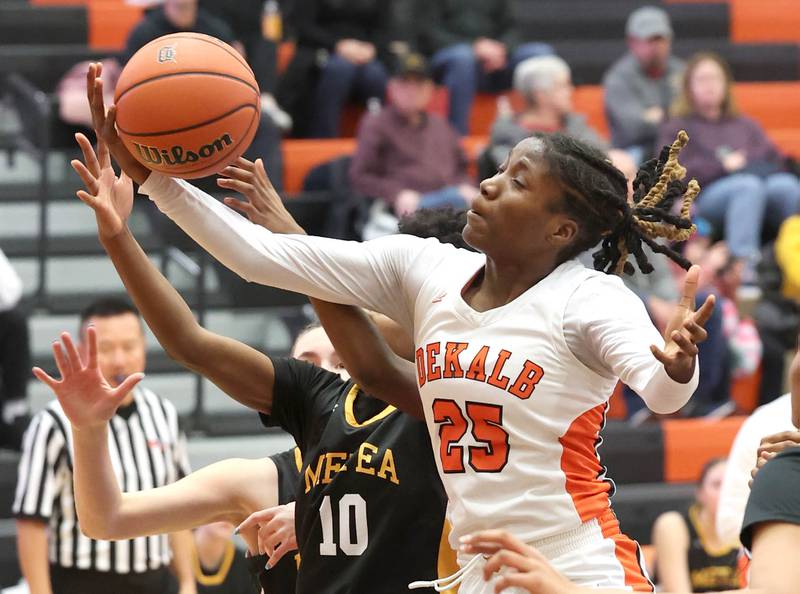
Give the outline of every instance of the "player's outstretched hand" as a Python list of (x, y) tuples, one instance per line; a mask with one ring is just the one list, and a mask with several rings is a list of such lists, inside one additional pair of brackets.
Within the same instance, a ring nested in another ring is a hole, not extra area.
[(82, 180), (86, 189), (77, 191), (77, 196), (94, 210), (98, 227), (98, 233), (102, 239), (116, 236), (124, 230), (132, 209), (133, 197), (133, 188), (130, 178), (123, 172), (118, 179), (112, 168), (108, 149), (103, 141), (99, 140), (97, 154), (85, 134), (77, 133), (75, 137), (83, 153), (84, 161), (72, 160), (71, 165)]
[(68, 332), (61, 333), (61, 341), (53, 342), (53, 351), (57, 367), (61, 375), (61, 380), (55, 379), (38, 367), (33, 368), (34, 375), (53, 390), (66, 415), (75, 429), (87, 429), (104, 425), (115, 413), (120, 404), (130, 392), (144, 377), (144, 373), (135, 373), (127, 377), (118, 387), (114, 388), (110, 385), (99, 370), (97, 358), (97, 337), (95, 328), (87, 327), (88, 354), (85, 364)]
[(229, 166), (223, 170), (217, 182), (220, 187), (238, 192), (245, 197), (246, 201), (238, 200), (231, 197), (226, 197), (223, 202), (228, 206), (244, 214), (250, 221), (275, 233), (292, 234), (305, 234), (304, 230), (297, 223), (285, 207), (280, 197), (272, 184), (266, 172), (261, 159), (252, 162), (241, 156), (234, 164)]
[(508, 588), (515, 587), (524, 589), (532, 594), (577, 594), (584, 591), (555, 570), (541, 553), (503, 530), (487, 530), (461, 538), (461, 550), (468, 554), (482, 554), (488, 558), (483, 570), (484, 580), (489, 581), (494, 574), (499, 574), (495, 586), (495, 593), (499, 594)]
[(683, 293), (680, 302), (666, 328), (664, 336), (665, 344), (662, 350), (655, 345), (651, 345), (651, 352), (663, 365), (668, 375), (675, 381), (682, 383), (688, 383), (693, 376), (698, 350), (697, 345), (707, 339), (707, 334), (704, 328), (713, 311), (715, 304), (715, 297), (711, 294), (698, 310), (694, 309), (698, 283), (701, 270), (699, 266), (693, 265), (686, 274)]
[(297, 545), (295, 529), (295, 503), (291, 503), (255, 512), (242, 522), (236, 529), (236, 533), (242, 533), (257, 526), (258, 532), (258, 550), (260, 554), (266, 554), (269, 558), (267, 569), (274, 567), (286, 553), (297, 549)]
[(102, 63), (97, 63), (91, 63), (87, 72), (87, 99), (89, 103), (92, 117), (93, 127), (98, 139), (103, 141), (109, 149), (115, 160), (127, 175), (136, 182), (140, 184), (144, 183), (151, 172), (133, 157), (118, 135), (116, 128), (116, 108), (113, 104), (106, 111), (103, 96)]

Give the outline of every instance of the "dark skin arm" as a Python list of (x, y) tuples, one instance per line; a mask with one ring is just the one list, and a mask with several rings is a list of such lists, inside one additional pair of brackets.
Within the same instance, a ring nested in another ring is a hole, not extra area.
[(209, 379), (238, 402), (252, 409), (270, 414), (274, 381), (274, 370), (271, 360), (264, 354), (238, 341), (210, 332), (199, 325), (189, 307), (177, 292), (152, 263), (136, 241), (126, 224), (131, 208), (133, 195), (130, 180), (124, 175), (117, 181), (111, 168), (108, 152), (101, 143), (98, 158), (88, 140), (83, 134), (76, 135), (86, 163), (75, 160), (72, 165), (83, 181), (88, 191), (79, 191), (78, 196), (95, 211), (100, 241), (111, 259), (131, 298), (164, 349), (176, 361)]
[[(424, 418), (421, 402), (419, 398), (414, 365), (397, 354), (413, 359), (414, 350), (412, 341), (394, 322), (380, 315), (372, 319), (359, 308), (331, 303), (312, 298), (311, 301), (325, 330), (348, 371), (367, 392), (409, 414), (418, 418)], [(247, 198), (247, 203), (228, 197), (224, 203), (246, 215), (251, 221), (275, 232), (305, 234), (304, 230), (295, 222), (284, 206), (268, 177), (260, 159), (254, 163), (242, 158), (233, 166), (226, 168), (218, 182), (220, 187), (238, 192)]]

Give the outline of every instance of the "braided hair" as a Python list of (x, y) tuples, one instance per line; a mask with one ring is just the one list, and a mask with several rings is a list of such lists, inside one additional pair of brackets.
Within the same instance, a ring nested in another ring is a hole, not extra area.
[[(612, 164), (603, 152), (580, 141), (560, 134), (536, 135), (544, 145), (543, 158), (561, 183), (564, 194), (559, 210), (575, 218), (579, 226), (575, 241), (558, 255), (562, 263), (601, 243), (601, 247), (593, 255), (595, 269), (614, 274), (634, 274), (634, 265), (627, 258), (632, 254), (640, 271), (649, 274), (653, 269), (642, 247), (646, 244), (655, 252), (664, 254), (686, 270), (691, 264), (673, 248), (655, 241), (662, 238), (674, 243), (684, 241), (696, 231), (690, 217), (691, 206), (700, 189), (696, 181), (683, 182), (687, 170), (677, 161), (678, 153), (688, 143), (688, 135), (682, 130), (671, 146), (665, 146), (658, 157), (642, 164), (633, 182), (633, 200), (629, 203), (627, 181), (623, 173)], [(673, 214), (672, 206), (681, 200), (679, 214)]]

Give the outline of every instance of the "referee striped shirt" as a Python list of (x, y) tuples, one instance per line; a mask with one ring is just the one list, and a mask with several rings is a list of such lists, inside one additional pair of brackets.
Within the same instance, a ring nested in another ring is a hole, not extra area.
[[(54, 400), (33, 418), (23, 439), (23, 452), (20, 460), (13, 511), (15, 518), (41, 520), (49, 525), (49, 559), (51, 564), (62, 567), (124, 574), (157, 569), (170, 563), (171, 555), (167, 534), (117, 541), (89, 540), (78, 527), (73, 487), (73, 450), (71, 426), (58, 401)], [(123, 490), (129, 492), (159, 487), (178, 480), (190, 472), (184, 435), (179, 428), (177, 411), (170, 402), (140, 386), (135, 389), (133, 403), (118, 410), (109, 423), (109, 451), (116, 477)]]

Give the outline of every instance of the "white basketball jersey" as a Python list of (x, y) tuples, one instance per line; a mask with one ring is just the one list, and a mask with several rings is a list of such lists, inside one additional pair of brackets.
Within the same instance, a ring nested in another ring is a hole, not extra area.
[[(462, 299), (461, 290), (475, 269), (442, 271), (433, 282), (424, 284), (416, 302), (415, 337), (418, 381), (436, 459), (450, 502), (453, 547), (460, 536), (488, 528), (503, 528), (528, 542), (570, 530), (608, 510), (613, 483), (606, 480), (596, 450), (605, 417), (606, 403), (617, 381), (597, 374), (576, 359), (565, 342), (562, 322), (569, 297), (581, 283), (599, 274), (573, 261), (565, 263), (510, 304), (483, 313), (473, 310)], [(444, 284), (454, 289), (441, 291)]]

